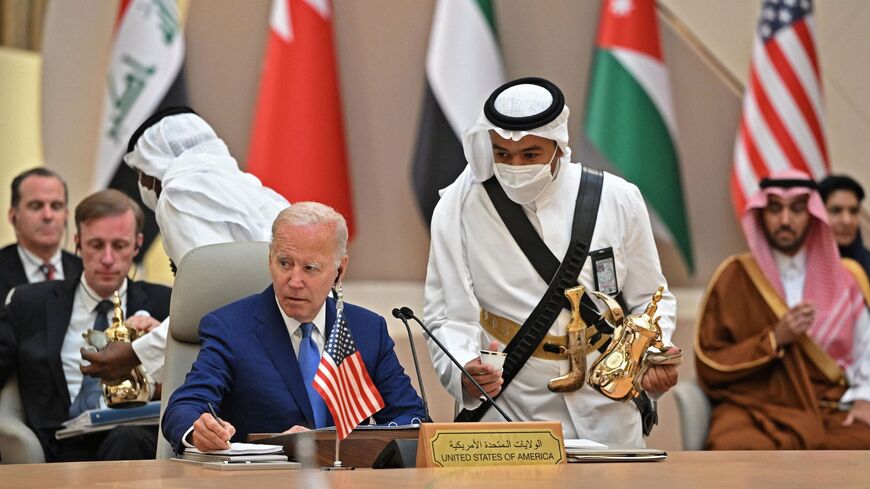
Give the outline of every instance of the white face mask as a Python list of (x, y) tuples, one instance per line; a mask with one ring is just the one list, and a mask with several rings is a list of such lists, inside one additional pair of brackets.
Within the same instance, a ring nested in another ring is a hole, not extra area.
[(495, 163), (495, 175), (508, 197), (513, 201), (519, 204), (528, 204), (538, 198), (546, 189), (553, 180), (554, 174), (551, 170), (551, 164), (558, 150), (558, 146), (554, 151), (553, 155), (547, 164), (518, 166), (501, 163)]
[(157, 205), (158, 201), (158, 196), (155, 190), (146, 188), (138, 181), (139, 192), (144, 205), (153, 211), (156, 210)]

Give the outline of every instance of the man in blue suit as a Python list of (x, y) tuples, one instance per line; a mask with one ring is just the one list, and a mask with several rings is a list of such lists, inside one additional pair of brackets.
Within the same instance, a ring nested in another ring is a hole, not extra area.
[[(162, 431), (177, 453), (194, 446), (201, 450), (225, 449), (229, 440), (246, 441), (249, 433), (296, 431), (335, 425), (322, 399), (311, 384), (320, 359), (320, 354), (335, 321), (336, 303), (329, 295), (330, 289), (341, 282), (347, 267), (347, 228), (344, 218), (326, 205), (304, 201), (282, 211), (273, 223), (269, 262), (272, 285), (262, 292), (225, 306), (205, 316), (200, 323), (201, 350), (183, 384), (171, 397), (162, 421)], [(396, 357), (384, 318), (363, 308), (345, 303), (344, 314), (369, 375), (383, 398), (385, 407), (374, 415), (375, 422), (405, 424), (425, 419), (423, 405)], [(209, 412), (209, 402), (217, 409), (222, 422), (218, 422)]]

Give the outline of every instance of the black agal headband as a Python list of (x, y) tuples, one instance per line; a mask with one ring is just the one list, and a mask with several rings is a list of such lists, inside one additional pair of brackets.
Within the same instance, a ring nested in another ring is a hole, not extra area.
[[(556, 119), (561, 113), (565, 104), (564, 97), (560, 89), (550, 81), (536, 77), (528, 77), (511, 81), (501, 86), (492, 93), (484, 105), (484, 116), (495, 126), (503, 129), (519, 131), (535, 129), (545, 125)], [(513, 117), (500, 113), (496, 108), (496, 100), (505, 90), (518, 85), (535, 85), (546, 89), (552, 96), (552, 102), (549, 107), (536, 114), (520, 117)]]
[(772, 188), (783, 188), (804, 187), (815, 190), (819, 187), (814, 180), (809, 179), (787, 178), (780, 179), (774, 178), (763, 178), (758, 185), (763, 189)]

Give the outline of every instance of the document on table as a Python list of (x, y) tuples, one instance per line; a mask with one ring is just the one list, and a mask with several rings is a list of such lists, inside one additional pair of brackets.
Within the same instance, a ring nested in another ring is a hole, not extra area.
[(287, 462), (287, 457), (283, 452), (283, 447), (279, 445), (273, 445), (242, 443), (233, 443), (230, 449), (207, 451), (201, 451), (195, 448), (186, 448), (181, 457), (182, 459), (203, 462), (249, 463), (256, 462)]
[(668, 457), (666, 452), (658, 449), (641, 448), (639, 449), (591, 449), (574, 451), (568, 454), (568, 463), (585, 462), (643, 462), (664, 460)]
[(566, 453), (569, 463), (578, 462), (631, 462), (664, 460), (667, 456), (666, 452), (662, 450), (647, 448), (611, 448), (606, 445), (586, 439), (566, 439), (565, 442)]
[(607, 445), (590, 440), (586, 439), (566, 439), (564, 440), (566, 452), (570, 453), (574, 451), (580, 450), (599, 449), (606, 449), (609, 447)]
[(191, 453), (213, 455), (226, 455), (230, 456), (243, 455), (260, 455), (281, 453), (284, 448), (280, 445), (257, 444), (237, 442), (233, 442), (230, 449), (208, 451), (204, 452), (194, 448), (187, 448), (184, 453)]

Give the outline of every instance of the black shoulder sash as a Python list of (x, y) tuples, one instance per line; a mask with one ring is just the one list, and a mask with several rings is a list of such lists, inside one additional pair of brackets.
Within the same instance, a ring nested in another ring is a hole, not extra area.
[[(576, 285), (578, 276), (587, 258), (596, 221), (603, 183), (603, 172), (584, 166), (574, 212), (570, 243), (562, 264), (548, 249), (524, 213), (521, 206), (510, 200), (494, 176), (483, 183), (484, 187), (499, 215), (518, 245), (537, 271), (549, 286), (544, 295), (504, 351), (507, 355), (503, 367), (503, 392), (543, 339), (568, 300), (563, 296), (565, 290)], [(474, 410), (464, 410), (457, 416), (456, 421), (479, 421), (491, 405), (487, 402)]]

